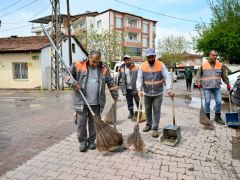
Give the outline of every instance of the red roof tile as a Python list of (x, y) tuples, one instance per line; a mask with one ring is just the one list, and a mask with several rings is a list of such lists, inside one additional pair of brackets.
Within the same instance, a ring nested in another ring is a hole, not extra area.
[(28, 36), (26, 37), (16, 37), (0, 38), (0, 53), (20, 52), (36, 51), (38, 51), (45, 47), (50, 45), (50, 43), (47, 37), (48, 36)]

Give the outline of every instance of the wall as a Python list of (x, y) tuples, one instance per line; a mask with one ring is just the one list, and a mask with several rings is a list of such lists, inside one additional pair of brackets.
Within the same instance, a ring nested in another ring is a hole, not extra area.
[[(95, 17), (95, 28), (99, 34), (100, 33), (103, 31), (108, 30), (109, 30), (109, 11), (105, 12), (107, 13), (101, 14)], [(97, 23), (100, 19), (101, 21), (101, 28), (99, 29), (97, 29)]]
[[(41, 75), (40, 64), (40, 58), (39, 56), (39, 60), (32, 60), (32, 55), (36, 56), (36, 55), (40, 56), (40, 53), (16, 53), (14, 54), (0, 54), (0, 88), (33, 88), (40, 87), (42, 79)], [(28, 64), (28, 79), (26, 80), (14, 80), (13, 78), (12, 63), (14, 62), (27, 62)]]

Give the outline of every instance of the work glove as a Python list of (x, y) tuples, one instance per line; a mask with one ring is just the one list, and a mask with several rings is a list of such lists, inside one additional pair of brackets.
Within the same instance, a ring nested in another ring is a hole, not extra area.
[(229, 83), (225, 85), (227, 86), (227, 89), (229, 92), (231, 89), (231, 85)]
[(197, 86), (199, 89), (203, 87), (202, 86), (200, 82), (196, 84), (198, 85)]

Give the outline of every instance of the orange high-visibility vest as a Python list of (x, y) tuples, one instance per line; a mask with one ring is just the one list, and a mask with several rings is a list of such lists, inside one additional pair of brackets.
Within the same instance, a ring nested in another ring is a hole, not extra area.
[(222, 63), (221, 63), (218, 61), (216, 61), (215, 66), (216, 67), (212, 68), (208, 61), (202, 64), (202, 73), (201, 82), (204, 89), (219, 88), (220, 88), (221, 83), (222, 69)]
[(146, 61), (142, 64), (141, 69), (143, 73), (143, 84), (144, 92), (148, 95), (157, 95), (162, 93), (163, 91), (163, 86), (164, 78), (162, 74), (162, 68), (163, 64), (161, 61), (157, 60), (155, 60), (153, 67), (150, 67), (149, 63)]

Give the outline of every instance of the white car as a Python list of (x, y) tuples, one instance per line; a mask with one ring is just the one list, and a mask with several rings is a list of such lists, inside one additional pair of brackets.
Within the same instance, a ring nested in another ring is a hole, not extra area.
[[(228, 65), (227, 67), (229, 70), (228, 76), (231, 87), (232, 89), (234, 85), (237, 79), (237, 78), (240, 74), (240, 66), (236, 65), (232, 66)], [(222, 97), (228, 97), (229, 93), (229, 91), (227, 89), (226, 84), (222, 81), (221, 91)]]

